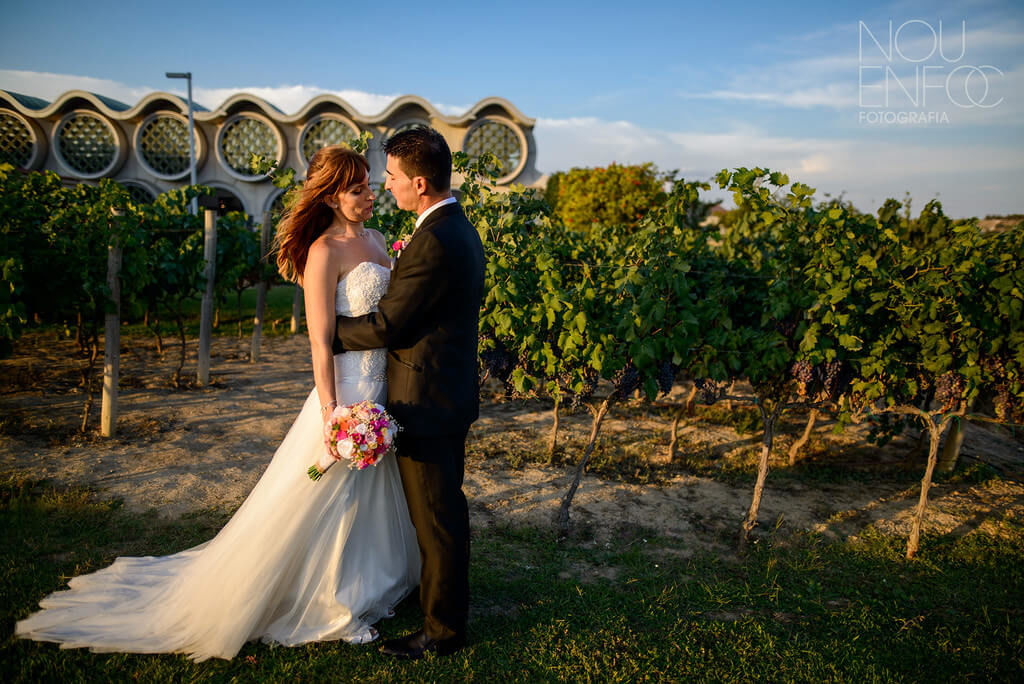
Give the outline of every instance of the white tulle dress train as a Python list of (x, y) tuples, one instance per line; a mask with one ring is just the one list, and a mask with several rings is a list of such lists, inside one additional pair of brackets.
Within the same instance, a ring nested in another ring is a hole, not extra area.
[[(68, 590), (52, 594), (39, 603), (42, 609), (16, 625), (16, 636), (60, 643), (64, 648), (88, 647), (94, 650), (143, 653), (180, 652), (196, 660), (233, 657), (247, 641), (256, 639), (286, 645), (328, 640), (362, 643), (377, 637), (371, 625), (392, 613), (393, 607), (419, 583), (419, 553), (394, 456), (385, 457), (377, 466), (359, 471), (338, 463), (314, 483), (305, 472), (322, 451), (319, 403), (314, 389), (259, 482), (233, 517), (210, 542), (165, 557), (122, 557), (103, 570), (71, 579)], [(375, 351), (335, 356), (338, 402), (346, 404), (369, 398), (384, 403), (383, 352)], [(339, 285), (339, 302), (348, 303), (343, 283)]]

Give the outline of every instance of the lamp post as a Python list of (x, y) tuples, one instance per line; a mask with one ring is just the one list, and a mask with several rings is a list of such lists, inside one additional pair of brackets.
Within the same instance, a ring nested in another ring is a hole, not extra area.
[[(193, 112), (192, 87), (192, 72), (165, 72), (166, 78), (177, 79), (187, 79), (187, 85), (188, 113), (190, 148), (190, 182), (194, 187), (197, 183), (195, 144), (195, 132)], [(191, 203), (191, 211), (194, 216), (198, 213), (198, 205), (197, 198), (193, 197)]]

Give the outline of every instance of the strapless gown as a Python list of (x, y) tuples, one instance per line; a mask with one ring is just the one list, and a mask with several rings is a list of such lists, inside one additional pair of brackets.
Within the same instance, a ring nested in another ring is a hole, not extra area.
[[(377, 637), (371, 625), (392, 613), (392, 608), (419, 583), (420, 555), (393, 455), (371, 468), (352, 471), (339, 462), (315, 483), (305, 473), (322, 451), (320, 405), (314, 388), (257, 485), (231, 519), (211, 541), (165, 557), (122, 557), (103, 570), (71, 579), (68, 590), (55, 592), (40, 602), (41, 610), (16, 625), (16, 636), (60, 643), (63, 648), (88, 647), (95, 651), (148, 653), (179, 652), (199, 661), (214, 657), (231, 659), (249, 639), (287, 645), (336, 639), (359, 644)], [(386, 352), (380, 349), (335, 355), (337, 398), (342, 405), (368, 399), (384, 404)], [(377, 263), (363, 262), (337, 285), (336, 312), (356, 316), (372, 311), (387, 287), (391, 271)]]

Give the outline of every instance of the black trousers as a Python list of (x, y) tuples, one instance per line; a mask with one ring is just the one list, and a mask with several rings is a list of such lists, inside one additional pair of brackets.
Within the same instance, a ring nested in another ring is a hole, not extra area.
[(465, 638), (469, 598), (468, 574), (469, 564), (469, 524), (468, 505), (463, 490), (466, 431), (458, 435), (422, 437), (403, 434), (399, 439), (398, 464), (411, 518), (416, 531), (421, 561), (420, 602), (425, 617), (424, 630), (433, 639)]

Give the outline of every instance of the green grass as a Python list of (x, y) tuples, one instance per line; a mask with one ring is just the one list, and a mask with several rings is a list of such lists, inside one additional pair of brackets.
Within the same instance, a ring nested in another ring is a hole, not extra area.
[[(63, 586), (68, 577), (105, 566), (118, 555), (167, 554), (207, 540), (226, 521), (224, 511), (206, 511), (168, 522), (152, 514), (134, 515), (83, 490), (58, 490), (23, 479), (0, 483), (2, 593), (0, 679), (5, 682), (75, 681), (567, 681), (709, 680), (714, 681), (1013, 681), (1024, 673), (1024, 563), (1024, 527), (1002, 520), (995, 535), (975, 533), (962, 537), (925, 538), (919, 561), (903, 559), (903, 540), (868, 531), (852, 543), (829, 543), (813, 535), (761, 540), (745, 559), (704, 555), (691, 556), (672, 539), (658, 538), (640, 529), (618, 529), (608, 542), (594, 540), (583, 528), (567, 541), (557, 542), (549, 530), (503, 527), (480, 530), (473, 539), (471, 645), (455, 656), (402, 664), (381, 657), (375, 647), (325, 643), (287, 649), (249, 643), (234, 660), (195, 664), (178, 655), (98, 654), (12, 639), (14, 621), (28, 615), (44, 595)], [(405, 602), (394, 619), (382, 624), (386, 637), (416, 628), (420, 617), (413, 600)]]
[[(272, 287), (268, 291), (264, 319), (263, 334), (268, 336), (278, 334), (290, 333), (290, 320), (295, 287), (289, 284)], [(233, 291), (227, 293), (223, 300), (219, 302), (220, 313), (219, 324), (214, 330), (215, 335), (237, 335), (238, 312), (236, 295)], [(183, 306), (186, 334), (190, 339), (199, 336), (201, 306), (201, 296), (186, 301)], [(253, 318), (256, 308), (257, 289), (252, 287), (242, 291), (242, 335), (251, 336), (253, 328)], [(141, 317), (137, 320), (131, 320), (122, 329), (122, 335), (131, 336), (143, 336), (152, 335), (151, 330), (142, 324)], [(161, 311), (160, 332), (165, 338), (177, 336), (178, 332), (175, 321), (167, 312)], [(275, 331), (273, 324), (276, 320), (278, 324)]]

